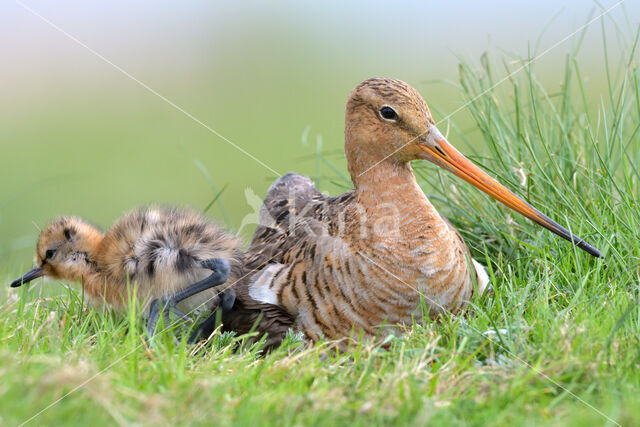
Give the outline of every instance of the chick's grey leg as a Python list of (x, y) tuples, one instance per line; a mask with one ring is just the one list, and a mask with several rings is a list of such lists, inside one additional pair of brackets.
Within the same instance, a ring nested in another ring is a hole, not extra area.
[(201, 339), (208, 337), (215, 329), (218, 323), (222, 318), (223, 316), (231, 311), (235, 302), (235, 291), (232, 289), (227, 289), (221, 296), (220, 308), (217, 309), (194, 330), (188, 339), (188, 343), (192, 344)]
[(147, 321), (147, 331), (149, 336), (154, 336), (157, 323), (161, 312), (163, 316), (165, 328), (169, 328), (170, 324), (169, 309), (175, 314), (183, 320), (189, 322), (193, 320), (183, 313), (174, 306), (171, 305), (169, 298), (164, 297), (153, 300), (150, 305), (148, 318)]
[(150, 337), (154, 335), (157, 322), (159, 318), (160, 311), (158, 303), (158, 299), (152, 301), (150, 305), (148, 318), (147, 321), (147, 332)]
[[(148, 325), (147, 329), (150, 336), (154, 335), (157, 321), (162, 310), (165, 321), (165, 327), (169, 327), (169, 309), (184, 320), (190, 321), (190, 318), (176, 308), (176, 304), (198, 293), (225, 283), (229, 275), (230, 267), (227, 260), (220, 258), (206, 260), (201, 262), (201, 266), (213, 271), (211, 275), (204, 279), (181, 290), (170, 296), (154, 300), (150, 306)], [(235, 292), (229, 289), (222, 293), (221, 298), (221, 305), (223, 309), (232, 307), (235, 300)]]

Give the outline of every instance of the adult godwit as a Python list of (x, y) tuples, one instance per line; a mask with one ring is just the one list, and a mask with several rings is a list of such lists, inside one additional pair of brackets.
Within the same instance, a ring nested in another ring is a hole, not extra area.
[(409, 162), (420, 159), (428, 160), (446, 169), (518, 212), (597, 257), (599, 252), (515, 195), (472, 163), (448, 143), (436, 127), (425, 102), (417, 91), (402, 81), (385, 78), (373, 78), (360, 83), (351, 93), (346, 105), (345, 152), (354, 189), (337, 197), (329, 197), (320, 193), (308, 178), (290, 173), (278, 179), (271, 187), (263, 204), (260, 223), (245, 259), (245, 267), (256, 271), (247, 286), (238, 287), (237, 310), (229, 311), (226, 321), (242, 332), (257, 317), (244, 303), (252, 300), (277, 306), (296, 320), (298, 328), (310, 339), (347, 337), (354, 332), (373, 337), (379, 333), (378, 325), (410, 324), (420, 305), (422, 294), (431, 316), (446, 309), (455, 313), (471, 298), (477, 278), (479, 292), (486, 285), (487, 279), (481, 264), (470, 262), (468, 249), (460, 235), (434, 208), (418, 185)]
[(14, 288), (43, 275), (72, 282), (82, 280), (86, 294), (94, 300), (106, 303), (118, 309), (124, 308), (128, 302), (135, 283), (137, 302), (149, 308), (148, 332), (152, 337), (160, 313), (164, 315), (165, 327), (169, 326), (169, 309), (185, 320), (189, 320), (175, 305), (186, 311), (203, 306), (208, 309), (222, 308), (222, 312), (231, 308), (236, 297), (232, 288), (221, 293), (213, 289), (225, 282), (229, 276), (231, 284), (242, 279), (242, 242), (235, 236), (226, 232), (202, 216), (190, 210), (156, 207), (149, 207), (136, 210), (122, 217), (105, 233), (84, 220), (76, 217), (63, 217), (51, 223), (42, 230), (37, 244), (36, 267), (10, 284)]

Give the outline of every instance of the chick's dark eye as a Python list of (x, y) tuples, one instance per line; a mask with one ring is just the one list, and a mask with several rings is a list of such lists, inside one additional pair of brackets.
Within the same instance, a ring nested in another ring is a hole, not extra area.
[(380, 113), (381, 117), (387, 120), (396, 120), (398, 119), (398, 115), (396, 111), (392, 108), (387, 106), (385, 106), (380, 109)]
[(46, 251), (45, 255), (45, 259), (51, 259), (55, 255), (56, 251), (55, 249), (50, 249)]

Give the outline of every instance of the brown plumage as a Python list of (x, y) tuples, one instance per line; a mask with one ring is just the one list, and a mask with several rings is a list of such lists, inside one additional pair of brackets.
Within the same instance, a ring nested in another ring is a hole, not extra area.
[[(473, 293), (476, 280), (480, 293), (488, 281), (482, 266), (469, 258), (467, 246), (452, 225), (437, 212), (417, 184), (409, 160), (427, 159), (457, 175), (543, 226), (566, 238), (596, 256), (597, 251), (515, 196), (457, 152), (437, 130), (425, 102), (417, 91), (405, 83), (394, 79), (369, 79), (352, 90), (346, 107), (345, 150), (349, 170), (355, 189), (336, 197), (328, 197), (319, 192), (308, 178), (294, 174), (286, 174), (272, 185), (262, 207), (260, 222), (245, 258), (247, 271), (256, 271), (248, 284), (247, 293), (253, 300), (279, 307), (295, 319), (297, 327), (310, 339), (347, 337), (361, 333), (367, 338), (385, 334), (380, 325), (406, 324), (422, 318), (420, 311), (422, 295), (431, 317), (445, 310), (455, 313), (462, 309)], [(237, 324), (242, 324), (245, 314), (233, 311), (229, 314)]]
[[(264, 339), (264, 349), (271, 349), (279, 346), (288, 332), (294, 325), (295, 316), (276, 304), (262, 302), (251, 297), (249, 293), (248, 280), (241, 280), (234, 289), (236, 296), (235, 302), (231, 310), (225, 311), (222, 316), (222, 331), (235, 333), (241, 335), (253, 332), (257, 333), (256, 339)], [(215, 329), (218, 316), (214, 314), (204, 321), (192, 335), (190, 341), (209, 336)], [(251, 272), (246, 272), (246, 277), (251, 278)]]
[(62, 217), (51, 223), (42, 230), (37, 244), (36, 267), (24, 276), (13, 282), (11, 286), (16, 287), (42, 275), (71, 282), (82, 281), (85, 292), (93, 300), (105, 303), (120, 310), (127, 305), (135, 283), (137, 302), (145, 306), (162, 299), (169, 303), (172, 296), (185, 291), (190, 285), (211, 279), (202, 286), (203, 290), (178, 302), (181, 310), (188, 311), (200, 308), (215, 309), (220, 303), (221, 295), (229, 300), (227, 305), (233, 304), (233, 290), (222, 292), (211, 281), (223, 283), (228, 276), (227, 284), (232, 287), (243, 275), (241, 239), (227, 232), (203, 216), (191, 210), (151, 206), (136, 210), (123, 216), (105, 233), (81, 218), (73, 217)]

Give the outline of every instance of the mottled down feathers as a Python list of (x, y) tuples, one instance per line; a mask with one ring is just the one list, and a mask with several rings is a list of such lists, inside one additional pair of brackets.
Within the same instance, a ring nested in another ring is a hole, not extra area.
[[(117, 308), (125, 307), (134, 287), (138, 302), (145, 304), (153, 299), (172, 294), (208, 276), (212, 272), (200, 266), (200, 261), (215, 258), (223, 258), (229, 261), (231, 272), (225, 287), (235, 285), (242, 277), (242, 241), (202, 215), (191, 210), (166, 207), (151, 206), (134, 210), (119, 219), (104, 233), (84, 220), (76, 217), (62, 217), (45, 227), (39, 239), (37, 253), (37, 261), (44, 269), (46, 275), (70, 281), (82, 280), (86, 293), (95, 300), (103, 301)], [(221, 289), (210, 289), (185, 301), (182, 306), (186, 311), (201, 306), (210, 309), (216, 307)]]

